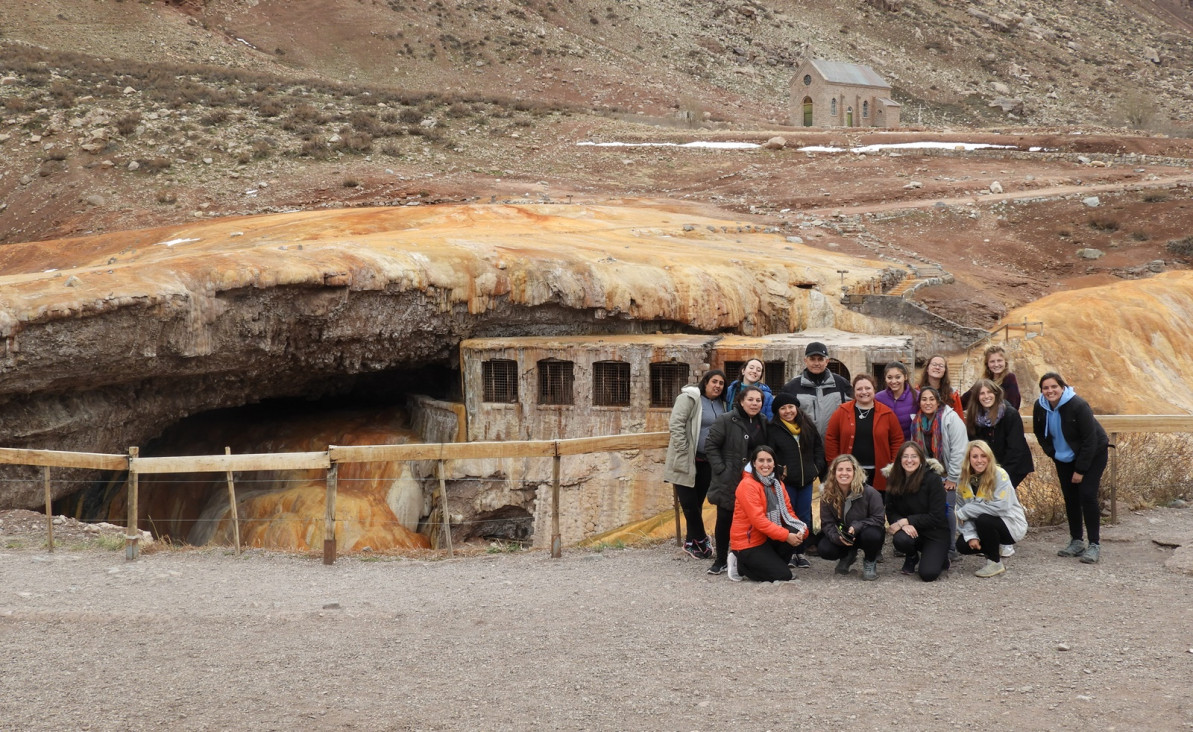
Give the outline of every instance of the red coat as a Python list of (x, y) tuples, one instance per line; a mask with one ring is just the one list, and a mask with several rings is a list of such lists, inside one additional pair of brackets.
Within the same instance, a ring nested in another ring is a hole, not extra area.
[[(885, 405), (876, 401), (874, 407), (872, 430), (873, 434), (875, 465), (874, 487), (880, 491), (885, 491), (886, 478), (882, 474), (881, 469), (894, 461), (900, 447), (904, 441), (904, 435), (895, 412)], [(826, 459), (830, 464), (839, 454), (852, 453), (856, 434), (856, 401), (851, 400), (841, 405), (830, 418), (826, 433)]]
[[(767, 504), (764, 486), (750, 474), (746, 473), (742, 478), (736, 490), (734, 510), (730, 533), (730, 550), (737, 551), (760, 546), (770, 539), (780, 542), (786, 542), (791, 532), (786, 528), (770, 521), (766, 515)], [(779, 492), (783, 499), (791, 516), (796, 515), (785, 490), (781, 486)]]

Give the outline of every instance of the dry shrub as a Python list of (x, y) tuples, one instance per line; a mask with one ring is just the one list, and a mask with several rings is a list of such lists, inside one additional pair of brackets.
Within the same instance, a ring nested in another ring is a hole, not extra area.
[(203, 125), (210, 126), (215, 126), (228, 121), (232, 114), (226, 109), (215, 109), (202, 117), (200, 121)]
[(123, 115), (116, 119), (114, 125), (118, 133), (123, 136), (133, 135), (141, 121), (141, 116), (139, 112), (131, 112)]
[(1029, 526), (1045, 526), (1063, 523), (1066, 519), (1063, 497), (1060, 491), (1053, 462), (1045, 456), (1043, 452), (1034, 441), (1029, 441), (1033, 456), (1035, 472), (1028, 476), (1016, 489), (1020, 501), (1024, 506)]
[(1098, 231), (1112, 232), (1117, 231), (1120, 227), (1120, 222), (1110, 214), (1103, 216), (1092, 216), (1088, 223), (1091, 228)]
[(1181, 239), (1169, 241), (1166, 246), (1167, 250), (1178, 256), (1186, 258), (1193, 257), (1193, 235)]
[(171, 167), (172, 163), (171, 159), (164, 157), (155, 157), (149, 158), (137, 159), (140, 166), (139, 171), (149, 174), (156, 174)]
[[(1193, 492), (1193, 475), (1188, 467), (1193, 464), (1193, 436), (1186, 434), (1131, 433), (1119, 435), (1117, 439), (1117, 477), (1119, 502), (1132, 510), (1142, 508), (1165, 505), (1177, 498), (1187, 499)], [(1109, 491), (1109, 469), (1103, 483)]]

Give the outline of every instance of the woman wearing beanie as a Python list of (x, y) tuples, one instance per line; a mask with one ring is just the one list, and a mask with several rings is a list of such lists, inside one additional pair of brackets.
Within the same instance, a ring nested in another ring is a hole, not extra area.
[[(773, 400), (774, 417), (768, 425), (768, 444), (775, 449), (776, 474), (783, 483), (797, 517), (812, 530), (813, 522), (811, 517), (814, 480), (824, 472), (825, 460), (823, 441), (811, 419), (800, 410), (797, 397), (781, 391)], [(810, 562), (805, 558), (802, 545), (797, 547), (792, 559), (793, 566), (803, 569), (810, 567)]]

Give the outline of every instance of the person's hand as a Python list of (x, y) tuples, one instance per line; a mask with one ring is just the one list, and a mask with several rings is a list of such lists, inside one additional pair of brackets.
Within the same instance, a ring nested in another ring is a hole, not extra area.
[(839, 534), (841, 539), (842, 543), (848, 546), (852, 546), (856, 542), (856, 537), (851, 529), (847, 532), (843, 532)]
[(1071, 482), (1075, 484), (1081, 483), (1083, 479), (1083, 475), (1079, 473), (1074, 472), (1072, 476)]
[(980, 550), (981, 546), (979, 539), (970, 539), (968, 542), (968, 546), (972, 549), (976, 551)]
[(955, 491), (957, 485), (955, 482), (946, 479), (944, 482), (944, 486), (946, 491)]
[(918, 533), (914, 526), (909, 523), (902, 528), (906, 534), (913, 539), (918, 538)]
[(803, 543), (804, 537), (803, 533), (790, 532), (785, 542), (792, 546), (798, 546)]

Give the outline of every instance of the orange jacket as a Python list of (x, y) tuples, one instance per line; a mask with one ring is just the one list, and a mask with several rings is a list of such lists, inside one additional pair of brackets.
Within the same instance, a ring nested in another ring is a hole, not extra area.
[[(752, 548), (762, 545), (769, 539), (785, 543), (791, 532), (784, 527), (771, 522), (766, 515), (767, 504), (764, 486), (750, 474), (744, 474), (736, 490), (734, 512), (730, 532), (730, 549), (736, 551)], [(785, 489), (780, 486), (780, 492), (791, 516), (796, 516)]]
[[(879, 402), (875, 402), (872, 427), (875, 461), (874, 487), (880, 491), (885, 491), (886, 480), (880, 469), (892, 463), (904, 439), (902, 428), (893, 410)], [(830, 464), (839, 454), (852, 453), (856, 434), (856, 420), (855, 401), (848, 401), (835, 410), (830, 419), (826, 433), (826, 459)]]

